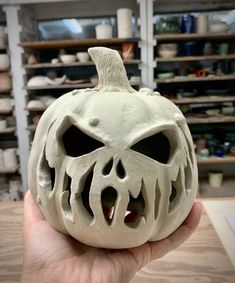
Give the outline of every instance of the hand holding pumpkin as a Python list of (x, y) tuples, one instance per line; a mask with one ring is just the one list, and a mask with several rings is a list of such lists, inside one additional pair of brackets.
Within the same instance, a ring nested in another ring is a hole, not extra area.
[(21, 283), (35, 283), (39, 282), (48, 283), (68, 283), (78, 282), (87, 283), (98, 283), (103, 282), (112, 283), (124, 283), (129, 282), (136, 272), (149, 262), (153, 260), (161, 257), (181, 244), (191, 235), (196, 228), (199, 222), (203, 206), (199, 203), (195, 203), (190, 213), (184, 222), (175, 232), (165, 239), (154, 242), (150, 242), (135, 248), (118, 250), (102, 249), (91, 247), (83, 244), (55, 230), (50, 226), (34, 201), (30, 192), (25, 195), (24, 218), (24, 262)]

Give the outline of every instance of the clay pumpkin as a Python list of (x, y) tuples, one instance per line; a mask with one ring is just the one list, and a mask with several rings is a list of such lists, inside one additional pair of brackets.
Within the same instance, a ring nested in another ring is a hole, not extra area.
[(57, 99), (44, 113), (37, 128), (29, 160), (29, 183), (33, 196), (47, 219), (52, 226), (63, 233), (67, 234), (86, 244), (98, 247), (111, 248), (128, 248), (137, 246), (149, 241), (159, 240), (171, 234), (184, 220), (188, 214), (194, 201), (197, 187), (197, 167), (190, 133), (184, 117), (180, 111), (171, 101), (144, 87), (138, 92), (131, 87), (126, 76), (126, 72), (118, 52), (104, 47), (89, 48), (89, 53), (96, 65), (99, 77), (99, 85), (93, 89), (74, 90)]

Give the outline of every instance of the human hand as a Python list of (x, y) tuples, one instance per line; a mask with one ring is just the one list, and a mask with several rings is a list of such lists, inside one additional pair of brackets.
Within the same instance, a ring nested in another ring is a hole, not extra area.
[(21, 283), (35, 283), (39, 282), (48, 283), (95, 283), (125, 283), (129, 282), (136, 272), (149, 262), (153, 260), (161, 257), (181, 244), (194, 232), (199, 223), (202, 211), (202, 207), (201, 203), (195, 203), (189, 215), (180, 227), (166, 239), (154, 242), (148, 242), (136, 248), (117, 250), (103, 249), (91, 247), (83, 244), (74, 239), (59, 232), (52, 228), (43, 215), (37, 205), (34, 201), (30, 192), (28, 191), (25, 196), (24, 203), (24, 244), (23, 267)]

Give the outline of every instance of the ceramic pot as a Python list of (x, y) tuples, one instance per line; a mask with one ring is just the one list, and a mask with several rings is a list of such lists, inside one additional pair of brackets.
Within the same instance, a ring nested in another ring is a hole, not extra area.
[(194, 16), (192, 15), (185, 15), (181, 17), (181, 21), (180, 26), (181, 33), (193, 33), (195, 29), (194, 18)]
[(10, 76), (8, 72), (0, 72), (0, 92), (7, 92), (11, 90), (11, 80)]
[(129, 38), (133, 37), (132, 20), (132, 10), (127, 8), (122, 8), (117, 10), (117, 18), (118, 36), (120, 38)]
[(227, 24), (225, 22), (219, 21), (213, 21), (210, 25), (210, 32), (215, 33), (220, 33), (227, 32), (229, 28)]
[(5, 27), (4, 26), (0, 26), (0, 48), (6, 48), (6, 40)]
[(10, 180), (9, 183), (9, 190), (10, 196), (12, 201), (16, 201), (20, 199), (19, 190), (20, 192), (20, 181), (18, 180)]
[(168, 17), (163, 17), (160, 19), (159, 26), (159, 33), (178, 33), (179, 31), (179, 22), (177, 17), (173, 16), (166, 16)]
[(208, 32), (208, 15), (204, 14), (200, 15), (197, 18), (196, 32), (200, 34), (204, 34)]
[(12, 109), (13, 103), (13, 99), (9, 98), (0, 98), (0, 110), (5, 111), (10, 111)]
[(61, 55), (60, 58), (61, 61), (66, 64), (72, 63), (76, 61), (76, 56), (71, 54), (63, 54), (65, 55)]
[(218, 188), (222, 185), (223, 177), (223, 173), (221, 172), (210, 172), (209, 175), (209, 185), (214, 188)]
[(3, 156), (5, 167), (6, 168), (13, 168), (17, 166), (18, 162), (17, 163), (16, 149), (14, 148), (8, 148), (3, 151)]
[(99, 39), (107, 39), (112, 38), (112, 26), (107, 24), (100, 24), (95, 27), (96, 34), (96, 38)]
[(171, 58), (176, 56), (178, 51), (178, 45), (176, 44), (161, 44), (159, 47), (158, 52), (160, 56), (160, 57), (167, 58)]
[(0, 70), (8, 70), (9, 68), (10, 63), (8, 54), (0, 54)]
[(88, 62), (90, 60), (90, 56), (89, 56), (88, 52), (78, 52), (77, 51), (76, 56), (78, 60), (78, 61), (83, 62)]

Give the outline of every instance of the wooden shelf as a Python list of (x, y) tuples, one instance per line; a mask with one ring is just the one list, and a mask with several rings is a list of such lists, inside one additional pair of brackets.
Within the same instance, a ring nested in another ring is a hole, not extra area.
[(1, 168), (0, 170), (0, 174), (9, 174), (14, 173), (18, 170), (19, 166), (18, 164), (17, 166), (10, 168)]
[(8, 110), (4, 110), (0, 109), (0, 115), (7, 115), (11, 113), (12, 113), (13, 110), (12, 109)]
[(159, 42), (174, 41), (172, 42), (179, 41), (198, 40), (214, 40), (231, 39), (235, 39), (235, 33), (208, 33), (204, 34), (190, 33), (180, 34), (182, 33), (176, 34), (158, 34), (154, 36), (154, 40), (155, 39)]
[(25, 110), (31, 112), (44, 112), (47, 108), (48, 107), (42, 108), (30, 108), (26, 107)]
[[(23, 65), (23, 68), (28, 69), (33, 69), (46, 68), (50, 68), (71, 67), (88, 66), (92, 66), (94, 65), (93, 61), (88, 61), (90, 62), (76, 62), (68, 64), (60, 63), (55, 64), (49, 63), (43, 63), (31, 65)], [(137, 59), (129, 60), (127, 59), (123, 60), (123, 61), (125, 65), (131, 65), (140, 64), (141, 62), (141, 60)]]
[(11, 127), (1, 130), (0, 131), (0, 135), (3, 134), (10, 134), (15, 133), (16, 129), (15, 127)]
[[(34, 87), (29, 87), (25, 86), (24, 89), (29, 90), (38, 90), (55, 89), (73, 89), (88, 88), (92, 88), (96, 86), (95, 84), (89, 83), (83, 83), (81, 84), (68, 84), (54, 85), (50, 85)], [(129, 83), (133, 86), (137, 86), (141, 84), (140, 83)]]
[(157, 84), (172, 83), (179, 83), (196, 82), (200, 82), (217, 81), (222, 81), (235, 80), (235, 76), (234, 74), (232, 75), (215, 76), (197, 77), (176, 77), (169, 79), (157, 79), (155, 80)]
[(202, 97), (188, 98), (176, 99), (172, 99), (170, 100), (176, 104), (197, 104), (212, 103), (227, 102), (231, 102), (235, 101), (235, 96), (206, 96)]
[(186, 119), (188, 124), (205, 124), (222, 123), (235, 123), (235, 116), (222, 116), (217, 115), (219, 116), (214, 116), (210, 117), (206, 116), (207, 117), (198, 117), (194, 116), (188, 117)]
[(61, 40), (41, 41), (25, 42), (19, 43), (19, 46), (23, 48), (36, 49), (62, 48), (77, 47), (99, 46), (102, 46), (120, 45), (124, 43), (136, 43), (141, 39), (137, 38), (114, 38), (110, 39), (77, 39)]
[(199, 61), (216, 60), (222, 60), (235, 59), (235, 54), (229, 54), (225, 55), (219, 55), (201, 56), (179, 56), (171, 58), (167, 58), (157, 57), (155, 58), (156, 62), (177, 62), (194, 61)]
[(227, 156), (221, 157), (211, 156), (207, 158), (198, 159), (197, 161), (198, 165), (215, 164), (224, 164), (235, 163), (235, 156)]

